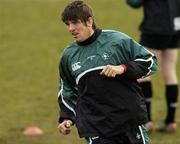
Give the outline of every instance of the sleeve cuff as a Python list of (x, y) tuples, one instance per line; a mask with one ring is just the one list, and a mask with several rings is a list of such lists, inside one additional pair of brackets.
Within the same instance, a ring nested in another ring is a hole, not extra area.
[(124, 64), (119, 65), (122, 67), (123, 67), (124, 70), (123, 71), (124, 74), (127, 70), (127, 66)]

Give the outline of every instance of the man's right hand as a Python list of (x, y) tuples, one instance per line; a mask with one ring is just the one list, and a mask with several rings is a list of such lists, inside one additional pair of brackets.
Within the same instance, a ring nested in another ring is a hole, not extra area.
[(58, 125), (59, 132), (63, 134), (63, 135), (67, 135), (68, 134), (71, 132), (72, 121), (70, 120), (64, 120), (63, 122)]

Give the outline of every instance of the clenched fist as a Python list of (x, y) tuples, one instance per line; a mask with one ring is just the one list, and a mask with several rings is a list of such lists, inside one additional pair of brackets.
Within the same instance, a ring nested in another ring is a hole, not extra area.
[(70, 120), (64, 120), (63, 122), (58, 125), (59, 132), (63, 134), (63, 135), (67, 135), (68, 134), (71, 132), (72, 121)]

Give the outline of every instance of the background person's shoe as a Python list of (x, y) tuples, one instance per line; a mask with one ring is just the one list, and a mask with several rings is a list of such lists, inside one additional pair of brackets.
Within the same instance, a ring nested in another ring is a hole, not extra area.
[(146, 127), (149, 134), (150, 133), (153, 131), (154, 127), (153, 123), (154, 122), (150, 121), (146, 123)]
[(177, 124), (175, 123), (170, 123), (168, 124), (163, 124), (159, 126), (156, 130), (159, 132), (169, 133), (173, 133), (176, 132), (177, 128)]

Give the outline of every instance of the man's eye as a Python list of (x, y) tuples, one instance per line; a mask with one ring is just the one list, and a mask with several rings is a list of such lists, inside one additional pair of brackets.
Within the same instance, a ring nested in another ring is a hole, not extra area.
[(68, 26), (70, 24), (67, 22), (64, 23)]

